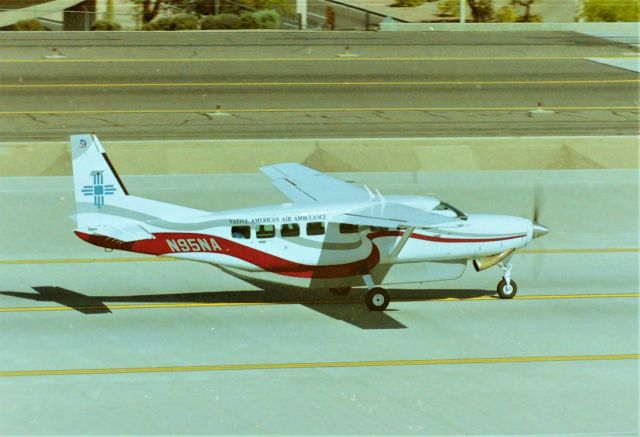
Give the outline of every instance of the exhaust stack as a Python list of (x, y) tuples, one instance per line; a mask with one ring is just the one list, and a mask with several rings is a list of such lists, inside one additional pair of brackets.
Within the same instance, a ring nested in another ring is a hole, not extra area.
[(515, 252), (516, 248), (511, 248), (499, 254), (490, 256), (478, 258), (473, 260), (473, 265), (476, 271), (479, 272), (489, 268), (499, 263), (508, 257)]

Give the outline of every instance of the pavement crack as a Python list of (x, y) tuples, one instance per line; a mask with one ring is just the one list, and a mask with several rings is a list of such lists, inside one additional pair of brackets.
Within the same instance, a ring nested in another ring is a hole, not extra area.
[(40, 119), (34, 115), (32, 114), (26, 114), (27, 117), (33, 121), (39, 123), (46, 125), (50, 124), (49, 123), (45, 121)]
[(428, 111), (424, 111), (422, 112), (430, 117), (432, 117), (446, 120), (450, 120), (452, 119), (448, 116), (444, 114), (440, 114)]
[(619, 118), (621, 118), (625, 120), (636, 120), (638, 116), (640, 113), (639, 111), (627, 111), (623, 112), (619, 111), (612, 111), (611, 114)]
[(393, 119), (388, 115), (382, 111), (376, 111), (374, 113), (377, 118), (379, 118), (390, 121)]
[(98, 121), (114, 127), (119, 127), (124, 128), (125, 126), (119, 123), (115, 122), (114, 121), (102, 118), (97, 118), (93, 117), (92, 120)]
[(249, 117), (244, 116), (237, 114), (231, 113), (233, 114), (231, 114), (233, 118), (241, 119), (242, 120), (253, 121), (253, 119)]

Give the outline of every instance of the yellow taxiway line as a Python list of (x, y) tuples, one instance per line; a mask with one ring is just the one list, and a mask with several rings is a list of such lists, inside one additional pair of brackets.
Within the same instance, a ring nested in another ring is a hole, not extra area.
[(275, 82), (170, 82), (124, 83), (51, 83), (29, 84), (0, 84), (0, 89), (63, 88), (141, 88), (152, 87), (171, 88), (194, 87), (275, 87), (298, 86), (420, 86), (435, 86), (450, 85), (459, 86), (472, 85), (476, 86), (483, 85), (569, 85), (592, 84), (640, 84), (640, 79), (602, 79), (600, 80), (522, 80), (500, 81), (339, 81)]
[(341, 56), (337, 53), (335, 56), (313, 57), (290, 57), (252, 58), (129, 58), (75, 58), (71, 57), (61, 58), (15, 59), (0, 59), (0, 64), (30, 63), (32, 64), (49, 63), (210, 63), (246, 62), (250, 63), (265, 62), (389, 62), (470, 61), (551, 61), (586, 60), (590, 58), (607, 59), (628, 59), (624, 56), (601, 56), (597, 55), (575, 56), (486, 56), (464, 57), (432, 56), (378, 57), (356, 56)]
[[(20, 265), (43, 264), (65, 264), (88, 263), (102, 263), (125, 262), (154, 262), (181, 261), (181, 259), (169, 257), (153, 257), (129, 257), (107, 258), (71, 258), (49, 259), (34, 259), (12, 260), (0, 260), (0, 265)], [(518, 249), (517, 254), (589, 254), (622, 253), (640, 253), (640, 248), (584, 248), (564, 249)]]
[(469, 107), (369, 107), (347, 108), (289, 108), (237, 109), (231, 108), (155, 109), (115, 109), (93, 110), (33, 110), (11, 111), (0, 111), (0, 116), (39, 115), (64, 115), (127, 114), (175, 114), (196, 113), (217, 114), (240, 113), (345, 113), (368, 112), (497, 112), (530, 111), (540, 109), (551, 111), (635, 111), (640, 110), (640, 106), (547, 106), (539, 108), (529, 106)]
[[(107, 302), (102, 306), (81, 306), (76, 307), (64, 306), (18, 307), (0, 307), (0, 313), (44, 312), (67, 311), (117, 310), (136, 309), (160, 309), (183, 308), (227, 307), (248, 306), (299, 305), (355, 304), (359, 304), (362, 300), (342, 299), (328, 299), (326, 300), (292, 300), (288, 301), (220, 302), (207, 303), (203, 302), (186, 302), (142, 304), (117, 304), (111, 305)], [(632, 298), (640, 298), (640, 293), (634, 292), (626, 293), (590, 293), (547, 295), (518, 295), (513, 300), (554, 300), (587, 299)], [(431, 302), (472, 301), (478, 301), (497, 300), (492, 296), (478, 296), (480, 297), (462, 298), (451, 297), (441, 298), (409, 298), (395, 297), (393, 302), (417, 302), (426, 301)], [(243, 293), (238, 291), (239, 296)]]
[(451, 358), (402, 360), (343, 361), (327, 362), (269, 363), (228, 364), (181, 366), (141, 367), (108, 368), (74, 369), (26, 370), (0, 371), (0, 377), (67, 376), (76, 375), (169, 373), (231, 371), (265, 370), (306, 369), (353, 368), (388, 367), (415, 366), (446, 365), (494, 364), (535, 363), (634, 360), (640, 359), (640, 354), (602, 354), (598, 355), (564, 355), (542, 356), (498, 357)]

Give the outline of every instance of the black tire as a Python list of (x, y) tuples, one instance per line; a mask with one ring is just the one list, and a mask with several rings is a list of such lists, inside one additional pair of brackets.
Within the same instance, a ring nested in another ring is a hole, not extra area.
[(365, 302), (370, 311), (384, 311), (388, 306), (390, 302), (390, 298), (386, 290), (379, 287), (375, 287), (368, 291), (365, 297)]
[(351, 292), (351, 287), (349, 286), (344, 287), (330, 288), (329, 290), (332, 294), (341, 296), (349, 294), (350, 290)]
[(497, 293), (501, 299), (512, 299), (516, 295), (517, 291), (517, 285), (514, 280), (510, 280), (511, 290), (507, 290), (506, 284), (507, 285), (506, 281), (503, 277), (502, 280), (498, 283), (497, 288)]

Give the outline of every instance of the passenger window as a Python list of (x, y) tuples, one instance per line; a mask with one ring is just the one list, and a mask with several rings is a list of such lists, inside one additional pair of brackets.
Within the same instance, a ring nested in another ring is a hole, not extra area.
[(296, 237), (300, 235), (300, 229), (298, 224), (296, 223), (292, 223), (288, 224), (283, 224), (281, 227), (281, 236), (284, 237)]
[(256, 231), (256, 237), (260, 239), (267, 238), (271, 238), (275, 236), (275, 226), (273, 225), (259, 225)]
[(233, 238), (244, 239), (249, 239), (251, 235), (251, 230), (250, 226), (233, 226), (231, 229), (231, 233)]
[(340, 233), (344, 234), (357, 233), (358, 231), (358, 225), (342, 223), (339, 224), (339, 229)]
[(386, 227), (384, 227), (370, 226), (371, 231), (375, 232), (380, 231), (386, 231), (389, 229)]
[(314, 235), (323, 235), (325, 232), (325, 226), (323, 222), (309, 222), (306, 227), (307, 233), (307, 235), (311, 236)]

